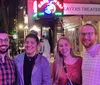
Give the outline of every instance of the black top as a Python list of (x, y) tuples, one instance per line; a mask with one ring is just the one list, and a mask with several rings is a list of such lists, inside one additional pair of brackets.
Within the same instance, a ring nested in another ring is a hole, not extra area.
[(24, 85), (31, 85), (31, 78), (32, 70), (34, 66), (35, 62), (35, 60), (37, 57), (37, 55), (36, 55), (32, 57), (30, 57), (25, 54), (24, 61), (23, 69), (24, 67), (23, 71), (24, 75)]

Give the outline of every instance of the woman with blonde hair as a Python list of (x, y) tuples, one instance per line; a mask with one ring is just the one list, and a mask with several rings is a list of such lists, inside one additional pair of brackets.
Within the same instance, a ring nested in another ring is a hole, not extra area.
[(70, 80), (72, 80), (70, 81), (77, 85), (81, 85), (82, 81), (81, 70), (82, 61), (82, 57), (74, 55), (73, 51), (72, 50), (72, 46), (69, 40), (69, 39), (64, 36), (61, 36), (57, 42), (57, 50), (54, 63), (53, 66), (52, 77), (53, 75), (53, 85), (67, 85), (69, 79)]

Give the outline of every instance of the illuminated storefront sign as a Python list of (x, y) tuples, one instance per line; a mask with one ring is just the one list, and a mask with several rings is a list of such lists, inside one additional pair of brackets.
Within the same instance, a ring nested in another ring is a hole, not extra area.
[[(34, 7), (33, 8), (34, 12), (33, 17), (35, 18), (43, 16), (47, 16), (50, 15), (51, 16), (52, 15), (59, 16), (63, 15), (63, 0), (38, 0), (35, 2), (34, 0)], [(37, 3), (37, 7), (36, 5)], [(37, 11), (37, 12), (36, 13), (36, 11)]]
[(47, 14), (53, 14), (56, 10), (56, 6), (53, 4), (51, 3), (47, 5), (44, 12)]
[(100, 5), (98, 4), (72, 4), (64, 3), (64, 15), (100, 15)]
[(50, 2), (47, 0), (42, 0), (44, 1), (40, 1), (40, 3), (38, 5), (39, 9), (40, 8), (45, 4)]
[(38, 5), (39, 9), (40, 8), (45, 4), (51, 3), (52, 2), (56, 3), (57, 6), (59, 6), (59, 8), (63, 9), (63, 5), (61, 4), (60, 3), (58, 0), (48, 1), (50, 0), (42, 0), (44, 1), (40, 1), (40, 3)]

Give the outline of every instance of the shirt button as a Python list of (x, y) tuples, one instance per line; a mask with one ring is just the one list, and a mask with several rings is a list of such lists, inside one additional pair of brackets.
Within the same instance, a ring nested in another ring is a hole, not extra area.
[(5, 71), (8, 72), (8, 70)]

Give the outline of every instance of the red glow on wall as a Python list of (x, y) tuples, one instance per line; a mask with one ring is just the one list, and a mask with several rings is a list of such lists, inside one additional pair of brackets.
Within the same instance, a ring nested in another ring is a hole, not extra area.
[(33, 2), (30, 1), (32, 0), (28, 0), (28, 13), (31, 13), (33, 10)]

